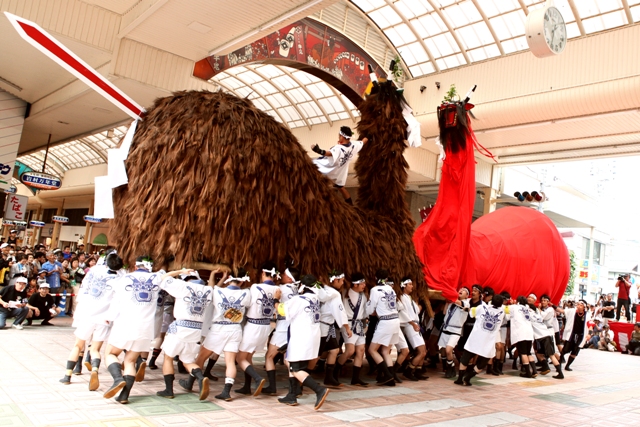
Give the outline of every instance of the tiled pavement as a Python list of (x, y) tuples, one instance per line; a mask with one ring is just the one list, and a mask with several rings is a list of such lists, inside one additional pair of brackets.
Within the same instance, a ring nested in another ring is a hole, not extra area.
[[(204, 402), (199, 402), (196, 395), (183, 393), (175, 381), (176, 399), (167, 400), (155, 396), (155, 392), (163, 388), (161, 372), (148, 370), (145, 381), (134, 386), (130, 405), (122, 405), (102, 398), (102, 393), (87, 391), (88, 375), (74, 376), (71, 385), (62, 385), (57, 381), (63, 374), (65, 361), (74, 340), (69, 318), (55, 319), (56, 327), (26, 327), (21, 331), (10, 329), (0, 331), (0, 426), (84, 426), (107, 427), (164, 426), (304, 426), (312, 424), (326, 426), (343, 425), (372, 427), (381, 426), (530, 426), (640, 426), (640, 357), (588, 350), (582, 352), (565, 380), (559, 381), (547, 376), (525, 381), (512, 371), (501, 377), (481, 375), (473, 379), (474, 387), (457, 386), (434, 371), (429, 380), (416, 383), (406, 381), (395, 388), (374, 386), (364, 389), (347, 386), (332, 392), (321, 410), (316, 412), (312, 409), (313, 396), (305, 394), (296, 408), (279, 404), (274, 397), (262, 396), (255, 398), (239, 396), (230, 402), (222, 402), (212, 398), (222, 386), (221, 382), (213, 382), (210, 398)], [(284, 368), (279, 366), (280, 390), (285, 394)], [(100, 378), (103, 384), (110, 384), (110, 377), (102, 367)], [(223, 377), (223, 361), (213, 371)], [(263, 357), (256, 357), (257, 366), (261, 367)]]

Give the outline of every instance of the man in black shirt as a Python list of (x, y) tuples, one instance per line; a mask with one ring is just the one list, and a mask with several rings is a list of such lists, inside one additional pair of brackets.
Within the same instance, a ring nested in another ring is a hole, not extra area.
[(61, 310), (55, 305), (53, 297), (49, 293), (50, 288), (48, 283), (41, 284), (39, 290), (29, 298), (28, 306), (33, 312), (32, 318), (28, 319), (30, 325), (32, 320), (43, 319), (41, 325), (46, 326), (54, 325), (48, 321), (52, 318), (56, 316)]
[(10, 245), (17, 245), (17, 230), (11, 230), (10, 233), (9, 238), (8, 236), (7, 243)]
[(27, 297), (26, 292), (27, 279), (23, 277), (19, 277), (14, 285), (9, 285), (0, 290), (0, 329), (4, 328), (7, 320), (5, 319), (15, 317), (16, 319), (13, 324), (12, 327), (19, 330), (23, 329), (22, 323), (29, 313), (29, 308), (26, 307), (26, 301)]
[(616, 303), (612, 301), (612, 294), (608, 294), (605, 301), (603, 301), (601, 311), (603, 319), (605, 326), (611, 320), (615, 319), (615, 311)]

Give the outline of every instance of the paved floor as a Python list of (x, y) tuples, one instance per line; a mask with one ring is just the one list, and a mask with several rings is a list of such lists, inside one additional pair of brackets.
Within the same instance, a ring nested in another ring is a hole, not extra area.
[[(60, 326), (52, 327), (32, 326), (20, 331), (9, 329), (0, 331), (0, 426), (103, 426), (124, 427), (147, 426), (263, 426), (276, 427), (313, 425), (390, 426), (541, 426), (640, 426), (640, 357), (588, 350), (582, 352), (565, 380), (559, 381), (547, 376), (525, 381), (511, 371), (500, 377), (482, 375), (473, 379), (474, 387), (457, 386), (434, 371), (429, 380), (416, 383), (406, 381), (395, 387), (371, 387), (364, 389), (347, 386), (332, 392), (320, 412), (312, 410), (312, 396), (305, 394), (298, 407), (288, 407), (278, 403), (273, 396), (239, 397), (230, 402), (220, 402), (213, 398), (222, 386), (221, 382), (213, 382), (209, 401), (199, 402), (194, 394), (183, 394), (176, 382), (176, 399), (167, 400), (155, 396), (155, 392), (164, 388), (161, 372), (148, 370), (145, 381), (134, 386), (130, 405), (124, 405), (102, 398), (102, 393), (87, 391), (89, 375), (73, 376), (71, 385), (62, 385), (57, 380), (63, 376), (65, 360), (74, 340), (69, 318), (53, 320)], [(102, 384), (110, 384), (110, 377), (102, 367), (100, 377)], [(213, 372), (222, 377), (224, 366), (220, 361)], [(284, 370), (280, 366), (279, 377), (284, 380)], [(285, 381), (278, 384), (285, 395)], [(263, 358), (257, 358), (260, 368)]]

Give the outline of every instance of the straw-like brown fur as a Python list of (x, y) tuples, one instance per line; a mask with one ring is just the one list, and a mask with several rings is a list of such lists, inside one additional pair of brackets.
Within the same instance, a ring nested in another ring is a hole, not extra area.
[(332, 182), (320, 174), (309, 156), (287, 128), (246, 100), (221, 92), (179, 92), (169, 97), (158, 99), (138, 127), (126, 164), (130, 183), (114, 191), (115, 218), (111, 223), (116, 246), (129, 264), (139, 254), (149, 254), (161, 265), (173, 258), (179, 264), (205, 259), (235, 266), (257, 266), (266, 260), (273, 260), (281, 266), (289, 258), (304, 272), (325, 278), (332, 267), (349, 272), (361, 271), (371, 280), (377, 268), (388, 268), (395, 280), (410, 274), (421, 289), (425, 286), (421, 266), (411, 240), (414, 227), (406, 202), (407, 165), (403, 157), (406, 124), (402, 118), (399, 97), (372, 95), (360, 105), (362, 117), (358, 127), (359, 136), (370, 138), (360, 154), (356, 167), (360, 182), (357, 207), (349, 206), (332, 186)]

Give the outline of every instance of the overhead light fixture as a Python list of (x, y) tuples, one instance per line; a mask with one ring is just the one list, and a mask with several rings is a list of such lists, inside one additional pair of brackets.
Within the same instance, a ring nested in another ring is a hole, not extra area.
[(422, 94), (426, 88), (426, 86), (422, 85), (421, 85), (419, 89)]
[(441, 83), (439, 82), (435, 82), (435, 84), (438, 90), (440, 89), (441, 85)]
[[(249, 39), (259, 33), (267, 29), (282, 23), (295, 16), (321, 3), (324, 0), (314, 0), (306, 4), (300, 6), (266, 23), (261, 25), (257, 28), (250, 31), (223, 45), (216, 48), (209, 52), (210, 56), (218, 54)], [(254, 41), (252, 39), (248, 42)]]

